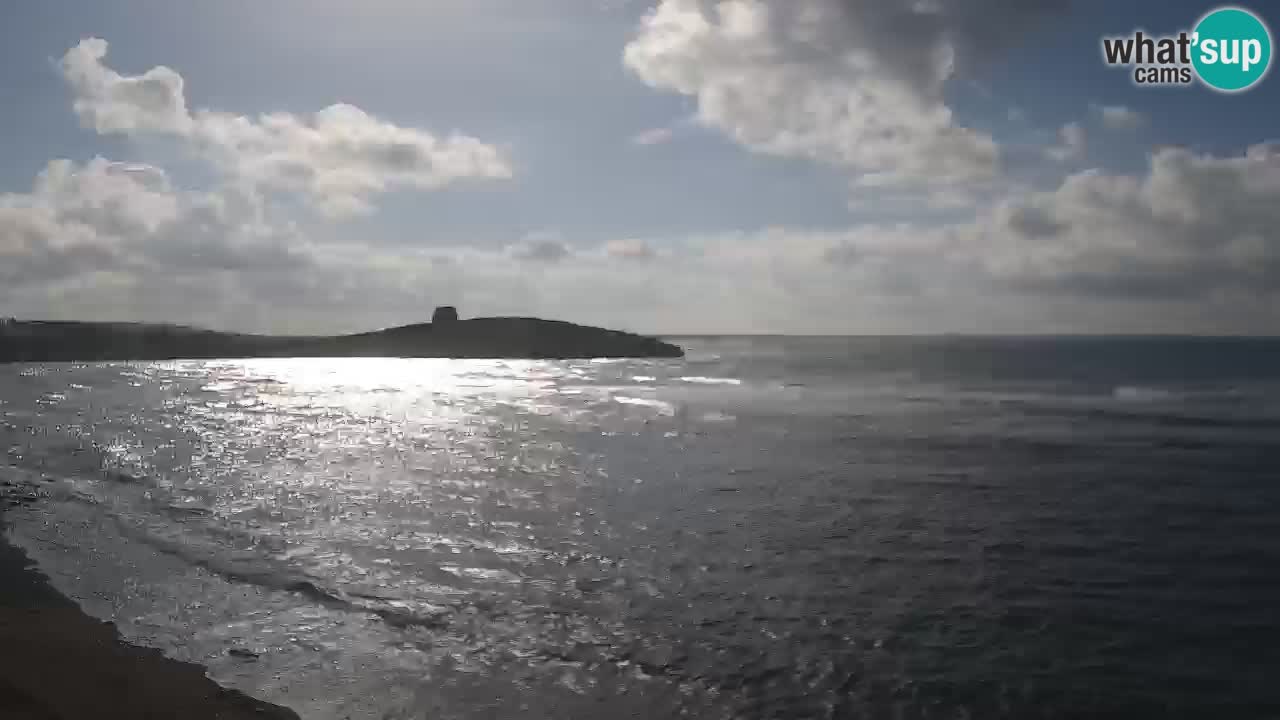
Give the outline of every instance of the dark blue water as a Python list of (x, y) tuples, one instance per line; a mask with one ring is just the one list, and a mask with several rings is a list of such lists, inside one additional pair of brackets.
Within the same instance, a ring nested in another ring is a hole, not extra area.
[[(136, 639), (208, 665), (215, 678), (317, 717), (609, 717), (876, 718), (1280, 717), (1280, 446), (1280, 342), (1249, 340), (685, 338), (690, 357), (676, 361), (494, 363), (476, 361), (322, 360), (0, 368), (0, 449), (8, 448), (7, 478), (44, 496), (9, 513), (13, 534), (68, 593)], [(247, 646), (263, 657), (249, 665), (226, 655)]]

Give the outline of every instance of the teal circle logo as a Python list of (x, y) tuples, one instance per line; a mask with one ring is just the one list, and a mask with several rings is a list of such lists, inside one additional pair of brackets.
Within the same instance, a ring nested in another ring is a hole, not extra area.
[(1192, 62), (1199, 77), (1210, 88), (1223, 92), (1237, 92), (1245, 90), (1260, 82), (1269, 69), (1272, 46), (1270, 33), (1265, 23), (1254, 13), (1237, 7), (1225, 7), (1213, 11), (1203, 17), (1193, 31)]

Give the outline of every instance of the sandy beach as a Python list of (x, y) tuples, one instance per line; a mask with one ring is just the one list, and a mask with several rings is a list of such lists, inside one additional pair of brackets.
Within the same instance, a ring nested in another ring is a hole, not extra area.
[(0, 716), (8, 720), (73, 720), (90, 719), (153, 720), (176, 718), (195, 720), (239, 720), (243, 718), (297, 720), (296, 713), (221, 687), (209, 679), (201, 666), (172, 660), (157, 651), (123, 643), (112, 624), (101, 622), (81, 612), (75, 603), (55, 591), (20, 550), (4, 541), (3, 516), (0, 512)]

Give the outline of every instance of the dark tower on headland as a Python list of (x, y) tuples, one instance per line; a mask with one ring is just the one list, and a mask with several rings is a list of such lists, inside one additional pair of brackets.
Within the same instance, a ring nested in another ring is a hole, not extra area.
[(433, 324), (447, 324), (456, 322), (460, 319), (456, 307), (450, 306), (441, 306), (436, 308), (431, 319)]

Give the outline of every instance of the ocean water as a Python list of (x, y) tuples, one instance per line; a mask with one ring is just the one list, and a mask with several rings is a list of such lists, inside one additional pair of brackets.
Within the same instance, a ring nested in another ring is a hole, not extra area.
[(685, 338), (687, 359), (626, 361), (272, 360), (0, 367), (0, 478), (15, 506), (5, 513), (8, 536), (90, 613), (116, 622), (126, 638), (208, 666), (214, 679), (316, 718), (875, 718), (1280, 717), (1280, 341), (1123, 339)]

